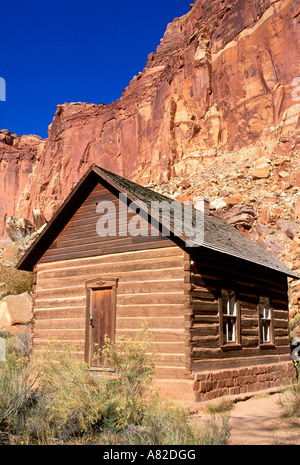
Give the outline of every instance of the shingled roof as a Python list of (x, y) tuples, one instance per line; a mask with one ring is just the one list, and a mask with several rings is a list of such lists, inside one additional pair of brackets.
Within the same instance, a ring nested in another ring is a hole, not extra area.
[[(176, 217), (172, 214), (177, 209), (170, 209), (170, 221), (165, 225), (163, 215), (159, 221), (172, 232), (179, 236), (188, 246), (195, 247), (199, 246), (241, 259), (279, 272), (294, 278), (300, 278), (295, 273), (266, 251), (221, 218), (203, 213), (191, 206), (185, 206), (185, 218), (187, 226), (182, 234), (176, 234)], [(18, 264), (18, 269), (31, 269), (47, 249), (82, 203), (98, 182), (104, 181), (106, 185), (127, 196), (132, 202), (143, 202), (147, 207), (149, 213), (154, 202), (168, 202), (173, 205), (183, 206), (179, 202), (133, 182), (96, 165), (92, 165), (39, 236), (32, 244)], [(195, 231), (196, 225), (204, 230), (200, 243)]]

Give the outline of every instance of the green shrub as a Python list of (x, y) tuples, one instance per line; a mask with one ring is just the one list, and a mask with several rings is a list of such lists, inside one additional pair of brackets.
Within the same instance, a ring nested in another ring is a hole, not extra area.
[(151, 386), (156, 369), (154, 360), (153, 347), (153, 334), (148, 329), (145, 324), (133, 337), (120, 340), (118, 347), (107, 338), (104, 348), (100, 349), (100, 354), (95, 354), (103, 357), (107, 365), (112, 367), (116, 373), (116, 377), (110, 383), (109, 389), (111, 394), (110, 401), (107, 406), (109, 412), (104, 417), (104, 422), (107, 427), (116, 431), (122, 430), (131, 424), (138, 424), (141, 420), (144, 414), (146, 398), (151, 396)]
[(290, 388), (282, 393), (280, 398), (279, 403), (283, 409), (285, 418), (286, 417), (292, 417), (300, 414), (300, 385), (299, 383), (294, 385)]
[(0, 427), (5, 426), (9, 431), (14, 432), (23, 428), (26, 421), (27, 410), (31, 407), (36, 392), (35, 379), (32, 375), (32, 367), (28, 357), (23, 354), (20, 357), (18, 348), (14, 344), (14, 340), (7, 339), (9, 343), (6, 348), (6, 358), (4, 362), (0, 362)]
[(229, 419), (229, 415), (212, 415), (205, 427), (200, 428), (190, 419), (186, 408), (180, 406), (174, 402), (167, 402), (157, 399), (156, 405), (152, 403), (148, 404), (143, 420), (139, 426), (135, 425), (130, 425), (127, 429), (126, 433), (129, 444), (142, 445), (224, 445), (228, 443), (230, 436)]
[(152, 445), (227, 444), (230, 432), (228, 422), (229, 417), (220, 417), (212, 416), (210, 424), (205, 429), (198, 429), (192, 422), (188, 415), (187, 410), (174, 403), (162, 401), (152, 387), (155, 368), (152, 352), (152, 334), (144, 328), (132, 338), (120, 341), (117, 347), (108, 340), (101, 352), (107, 364), (115, 370), (113, 374), (109, 371), (99, 376), (92, 375), (87, 366), (78, 356), (78, 349), (74, 346), (52, 341), (37, 357), (31, 358), (13, 345), (13, 337), (9, 340), (11, 345), (5, 361), (0, 366), (0, 433), (4, 431), (9, 435), (11, 444), (147, 444)]
[(1, 293), (0, 298), (4, 298), (8, 295), (16, 295), (31, 291), (32, 287), (32, 273), (20, 270), (18, 270), (12, 266), (6, 266), (0, 263), (0, 271)]

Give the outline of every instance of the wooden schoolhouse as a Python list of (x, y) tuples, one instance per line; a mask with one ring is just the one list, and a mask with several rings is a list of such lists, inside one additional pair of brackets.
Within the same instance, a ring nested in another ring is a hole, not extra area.
[[(93, 164), (19, 262), (18, 269), (33, 271), (34, 283), (33, 351), (39, 351), (50, 339), (75, 343), (79, 348), (79, 354), (93, 371), (104, 371), (103, 361), (94, 357), (95, 347), (103, 345), (105, 335), (114, 341), (140, 330), (140, 321), (147, 320), (150, 329), (155, 333), (155, 343), (160, 354), (156, 375), (156, 384), (164, 395), (191, 401), (199, 401), (275, 388), (296, 377), (292, 360), (289, 335), (288, 278), (298, 276), (270, 254), (223, 220), (209, 213), (205, 200), (203, 209), (187, 206)], [(169, 206), (162, 215), (156, 207)], [(180, 215), (183, 210), (184, 220), (180, 229)]]

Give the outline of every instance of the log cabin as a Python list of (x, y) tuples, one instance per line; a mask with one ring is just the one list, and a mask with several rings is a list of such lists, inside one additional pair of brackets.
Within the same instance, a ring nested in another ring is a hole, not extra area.
[(198, 402), (225, 396), (231, 396), (273, 388), (294, 380), (296, 375), (291, 356), (289, 335), (288, 278), (299, 278), (296, 274), (251, 240), (223, 220), (209, 213), (205, 198), (201, 209), (182, 204), (93, 164), (18, 263), (18, 269), (34, 272), (34, 286), (33, 351), (39, 351), (51, 339), (77, 344), (79, 353), (93, 371), (104, 371), (103, 361), (94, 358), (95, 347), (103, 345), (106, 334), (113, 342), (139, 331), (141, 321), (146, 320), (156, 336), (155, 343), (160, 354), (156, 374), (156, 385), (163, 396)]

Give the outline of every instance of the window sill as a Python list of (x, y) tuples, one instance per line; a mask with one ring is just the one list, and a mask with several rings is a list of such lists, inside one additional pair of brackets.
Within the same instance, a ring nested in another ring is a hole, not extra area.
[(259, 344), (259, 348), (262, 349), (275, 349), (276, 347), (274, 343), (261, 343), (263, 344)]
[(242, 346), (240, 344), (234, 343), (227, 343), (229, 344), (225, 344), (221, 346), (221, 348), (223, 351), (238, 350), (242, 349)]

